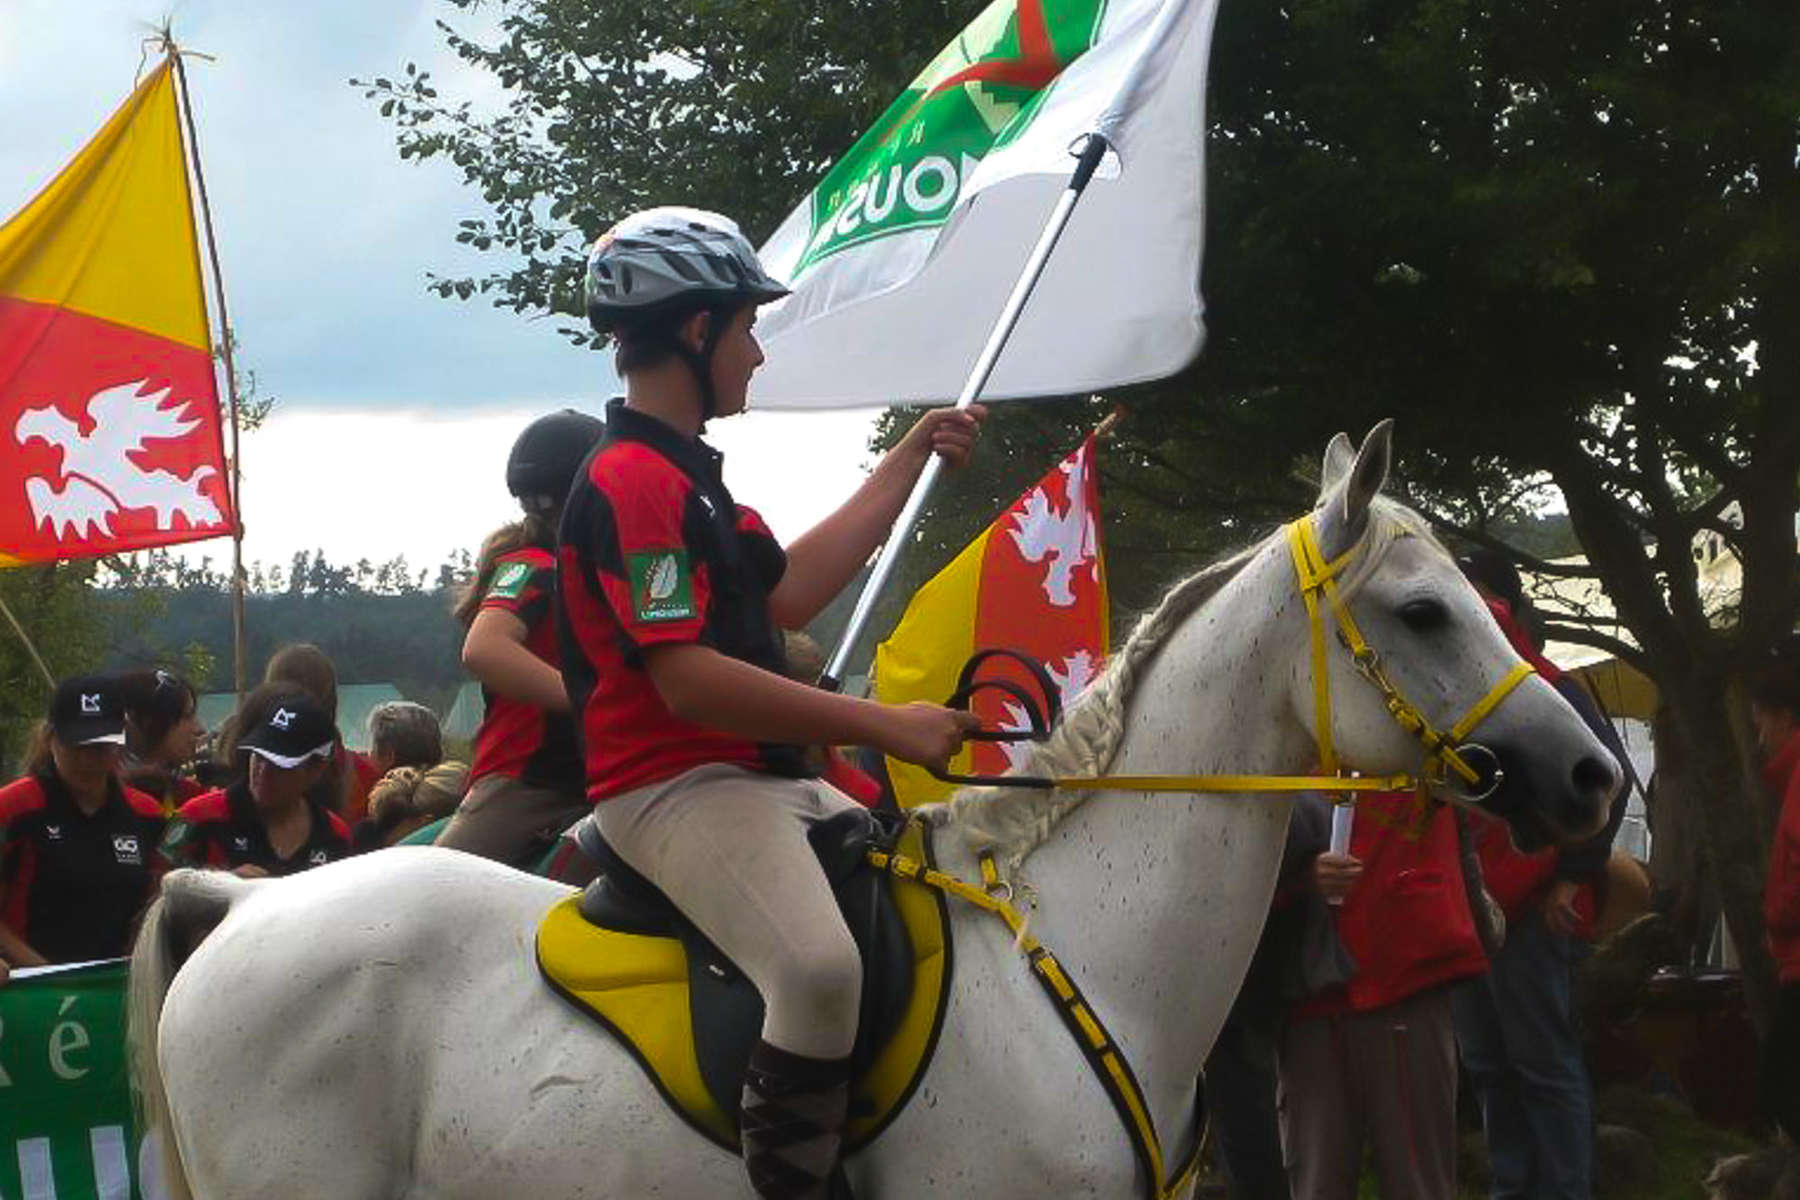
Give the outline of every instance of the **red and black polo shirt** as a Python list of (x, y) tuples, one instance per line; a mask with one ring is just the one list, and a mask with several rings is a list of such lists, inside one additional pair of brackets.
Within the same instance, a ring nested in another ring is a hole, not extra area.
[(150, 898), (158, 872), (154, 855), (165, 825), (161, 805), (152, 797), (112, 780), (106, 802), (91, 815), (82, 811), (54, 771), (22, 778), (0, 789), (0, 920), (51, 962), (75, 962), (128, 955), (135, 919)]
[[(583, 769), (573, 717), (505, 697), (484, 685), (485, 716), (476, 736), (471, 780), (498, 774), (545, 788), (575, 792), (583, 786)], [(508, 613), (524, 624), (528, 632), (524, 645), (539, 659), (560, 671), (557, 636), (553, 610), (556, 590), (555, 557), (551, 550), (533, 545), (499, 556), (481, 607)]]
[(644, 650), (662, 644), (698, 643), (771, 672), (786, 673), (785, 652), (767, 600), (786, 569), (786, 555), (757, 513), (736, 504), (721, 479), (721, 455), (697, 439), (690, 440), (658, 420), (615, 402), (608, 407), (607, 431), (578, 478), (565, 505), (558, 545), (558, 620), (564, 675), (581, 722), (587, 794), (596, 801), (714, 762), (800, 778), (810, 774), (800, 746), (759, 743), (679, 719), (665, 706), (646, 669)]
[(290, 875), (350, 856), (351, 850), (350, 829), (342, 818), (310, 799), (311, 831), (306, 841), (286, 859), (276, 856), (246, 781), (240, 781), (227, 788), (211, 791), (184, 804), (170, 822), (159, 853), (169, 866), (210, 867), (228, 870), (251, 864), (274, 876)]

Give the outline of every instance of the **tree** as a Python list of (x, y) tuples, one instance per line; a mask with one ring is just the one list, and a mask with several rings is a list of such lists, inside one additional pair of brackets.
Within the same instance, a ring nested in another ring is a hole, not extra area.
[[(1295, 475), (1333, 432), (1398, 417), (1405, 486), (1449, 533), (1494, 545), (1544, 507), (1563, 508), (1589, 565), (1557, 565), (1509, 546), (1523, 564), (1551, 575), (1590, 575), (1603, 582), (1630, 640), (1578, 619), (1558, 622), (1553, 635), (1603, 647), (1652, 677), (1687, 756), (1686, 786), (1665, 787), (1663, 803), (1687, 804), (1762, 1011), (1771, 981), (1759, 905), (1769, 826), (1739, 697), (1743, 673), (1796, 616), (1795, 513), (1800, 487), (1800, 178), (1793, 113), (1800, 109), (1800, 9), (1785, 0), (1546, 0), (1522, 7), (1479, 0), (1301, 0), (1266, 6), (1227, 0), (1216, 33), (1209, 97), (1208, 351), (1177, 379), (1122, 395), (1134, 413), (1103, 460), (1118, 589), (1152, 590), (1121, 557), (1140, 538), (1147, 561), (1195, 555), (1311, 498)], [(557, 0), (511, 0), (497, 45), (450, 44), (509, 90), (510, 110), (493, 122), (446, 104), (418, 76), (370, 87), (399, 126), (404, 157), (452, 156), (495, 211), (463, 230), (475, 246), (525, 255), (524, 267), (439, 289), (466, 296), (485, 289), (518, 310), (574, 312), (574, 251), (609, 220), (643, 201), (676, 196), (736, 212), (761, 233), (979, 5), (741, 3), (580, 6)], [(1017, 430), (1017, 470), (985, 507), (940, 503), (943, 520), (920, 541), (948, 546), (1074, 441), (1095, 405), (1011, 408), (994, 428)], [(1724, 614), (1704, 603), (1690, 547), (1701, 532), (1721, 537), (1743, 563), (1743, 594)]]
[[(103, 643), (101, 626), (89, 586), (96, 568), (92, 560), (16, 567), (0, 571), (0, 599), (23, 627), (50, 672), (59, 679), (92, 668), (100, 659)], [(0, 759), (16, 765), (31, 728), (47, 713), (51, 687), (9, 623), (0, 625)]]
[[(431, 277), (438, 294), (466, 299), (479, 292), (518, 312), (580, 315), (584, 251), (603, 230), (633, 210), (681, 196), (731, 212), (749, 230), (765, 235), (797, 199), (797, 182), (820, 174), (982, 4), (971, 0), (768, 0), (702, 4), (634, 1), (596, 5), (580, 0), (500, 0), (487, 6), (502, 14), (500, 40), (488, 45), (464, 36), (441, 19), (437, 24), (457, 57), (491, 75), (508, 93), (504, 112), (484, 116), (472, 103), (441, 96), (428, 73), (409, 62), (395, 79), (354, 80), (397, 126), (402, 159), (449, 158), (490, 206), (491, 215), (462, 221), (457, 241), (499, 255), (504, 264), (486, 277)], [(458, 10), (474, 11), (482, 0), (446, 0)]]

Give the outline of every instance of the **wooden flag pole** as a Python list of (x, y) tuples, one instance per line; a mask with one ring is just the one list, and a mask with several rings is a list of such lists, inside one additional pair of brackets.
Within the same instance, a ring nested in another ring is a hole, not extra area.
[(54, 690), (56, 684), (56, 679), (37, 649), (34, 643), (4, 600), (0, 597), (0, 611), (17, 635), (48, 685)]
[(233, 514), (232, 603), (234, 687), (240, 701), (246, 690), (245, 572), (243, 562), (243, 530), (241, 487), (240, 410), (238, 379), (234, 364), (234, 345), (209, 198), (201, 164), (196, 126), (193, 116), (181, 50), (166, 28), (163, 32), (163, 46), (172, 63), (186, 129), (186, 148), (195, 180), (219, 320), (221, 353), (227, 378), (231, 442), (230, 490)]

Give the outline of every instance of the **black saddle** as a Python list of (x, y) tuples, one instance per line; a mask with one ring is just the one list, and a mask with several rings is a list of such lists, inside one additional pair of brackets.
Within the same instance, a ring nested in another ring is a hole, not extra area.
[[(592, 924), (624, 933), (678, 938), (687, 957), (692, 1028), (701, 1076), (716, 1103), (734, 1122), (738, 1119), (744, 1078), (764, 1021), (764, 1001), (752, 982), (651, 883), (617, 856), (590, 817), (576, 832), (580, 849), (600, 866), (601, 873), (584, 891), (578, 910)], [(904, 818), (856, 808), (814, 825), (808, 836), (863, 958), (863, 986), (858, 1035), (852, 1057), (852, 1078), (859, 1077), (883, 1047), (904, 1014), (913, 984), (913, 951), (906, 928), (893, 903), (888, 875), (867, 864), (870, 849), (891, 849), (904, 826)], [(867, 1106), (852, 1089), (851, 1116)]]

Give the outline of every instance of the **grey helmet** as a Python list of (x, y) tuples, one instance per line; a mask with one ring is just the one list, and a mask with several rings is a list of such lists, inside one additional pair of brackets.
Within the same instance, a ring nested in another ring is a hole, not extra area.
[(719, 214), (687, 207), (667, 206), (644, 210), (623, 219), (595, 242), (587, 261), (585, 296), (588, 317), (595, 331), (605, 336), (661, 315), (765, 303), (787, 295), (789, 290), (769, 275), (735, 222)]

